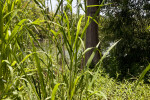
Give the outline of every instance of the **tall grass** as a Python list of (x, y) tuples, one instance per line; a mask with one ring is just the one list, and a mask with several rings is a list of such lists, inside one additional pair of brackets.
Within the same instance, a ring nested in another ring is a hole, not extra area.
[[(34, 3), (38, 6), (41, 11), (43, 15), (43, 20), (38, 20), (32, 21), (28, 19), (23, 18), (25, 8), (21, 9), (22, 5), (21, 0), (6, 0), (5, 3), (0, 0), (0, 99), (10, 99), (33, 100), (53, 100), (57, 99), (66, 100), (80, 100), (85, 99), (89, 100), (98, 99), (105, 99), (103, 100), (112, 99), (113, 94), (109, 91), (116, 91), (110, 86), (114, 86), (113, 85), (117, 88), (125, 88), (121, 85), (119, 86), (115, 82), (106, 75), (103, 75), (101, 67), (102, 67), (102, 62), (103, 60), (109, 52), (120, 41), (118, 41), (108, 49), (99, 62), (95, 65), (95, 69), (91, 70), (88, 68), (98, 48), (99, 44), (95, 47), (93, 52), (86, 65), (84, 67), (82, 64), (84, 60), (86, 52), (94, 48), (89, 48), (85, 50), (84, 40), (84, 36), (87, 28), (90, 23), (89, 20), (92, 17), (88, 16), (80, 16), (79, 10), (77, 10), (79, 16), (74, 19), (72, 11), (72, 0), (67, 0), (67, 5), (63, 12), (60, 15), (60, 7), (64, 1), (62, 0), (60, 1), (58, 7), (56, 11), (51, 18), (45, 10), (44, 2), (40, 0), (34, 0)], [(41, 44), (36, 38), (34, 30), (38, 30), (39, 29), (43, 30), (48, 38), (48, 43), (50, 46), (45, 50)], [(147, 71), (150, 68), (148, 67), (141, 76), (140, 81), (143, 76)], [(132, 93), (132, 85), (128, 86), (130, 90), (128, 91)], [(82, 25), (83, 20), (87, 19), (85, 25)], [(117, 94), (113, 97), (116, 99), (119, 92), (113, 92)], [(84, 6), (86, 12), (86, 2)], [(60, 59), (62, 62), (58, 63)], [(106, 85), (107, 88), (103, 89)], [(136, 86), (138, 86), (139, 81)], [(83, 66), (83, 69), (80, 67)], [(104, 76), (108, 78), (104, 78)], [(122, 97), (123, 99), (126, 97)]]

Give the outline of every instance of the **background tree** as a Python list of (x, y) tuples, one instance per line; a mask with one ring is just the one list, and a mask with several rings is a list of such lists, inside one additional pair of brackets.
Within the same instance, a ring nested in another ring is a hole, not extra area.
[[(149, 25), (149, 14), (150, 8), (149, 10), (150, 3), (146, 0), (107, 0), (106, 2), (113, 3), (103, 9), (105, 12), (105, 20), (107, 20), (101, 31), (106, 36), (103, 41), (108, 40), (109, 40), (109, 44), (118, 39), (122, 39), (117, 46), (110, 54), (110, 58), (106, 60), (108, 63), (108, 60), (113, 63), (110, 64), (111, 65), (105, 64), (107, 71), (112, 72), (114, 72), (110, 74), (112, 75), (116, 74), (115, 70), (116, 71), (121, 74), (120, 75), (121, 80), (125, 77), (132, 77), (140, 74), (148, 63), (150, 59), (150, 31), (147, 30), (147, 26)], [(116, 63), (115, 64), (112, 68), (112, 64)], [(107, 11), (104, 10), (107, 9)], [(109, 38), (107, 37), (110, 36)], [(118, 67), (115, 66), (117, 65)]]
[[(95, 47), (98, 43), (99, 42), (98, 37), (98, 24), (92, 20), (91, 21), (91, 22), (87, 29), (86, 38), (86, 48)], [(94, 18), (94, 20), (98, 21), (97, 15), (98, 17), (99, 13), (99, 12), (97, 13), (99, 7), (97, 6), (95, 7), (88, 7), (87, 10), (87, 16), (90, 16)], [(87, 0), (87, 6), (92, 5), (98, 5), (100, 4), (100, 0)], [(91, 63), (96, 64), (100, 58), (100, 56), (98, 52), (97, 52), (93, 59), (93, 62)], [(93, 50), (92, 50), (88, 52), (87, 52), (85, 56), (85, 62), (87, 62), (89, 58), (92, 53)]]

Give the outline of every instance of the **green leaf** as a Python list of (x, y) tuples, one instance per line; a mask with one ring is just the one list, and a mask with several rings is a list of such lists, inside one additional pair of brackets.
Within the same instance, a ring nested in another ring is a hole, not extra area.
[(112, 45), (104, 54), (100, 60), (96, 65), (96, 67), (100, 65), (105, 57), (109, 54), (109, 53), (118, 43), (121, 39), (119, 40)]
[(57, 14), (59, 10), (61, 5), (63, 2), (63, 0), (61, 0), (59, 4), (55, 13), (52, 20), (53, 21)]
[(93, 95), (95, 94), (96, 95), (100, 97), (104, 97), (106, 99), (104, 100), (108, 100), (106, 96), (103, 92), (99, 91), (94, 91), (88, 90), (91, 94), (90, 93), (88, 98)]
[(72, 98), (74, 94), (76, 86), (78, 81), (81, 76), (78, 76), (75, 81), (74, 84), (73, 88), (71, 92), (71, 96), (70, 100), (72, 100)]
[(68, 31), (67, 30), (68, 34), (68, 38), (70, 39), (68, 39), (70, 44), (71, 44), (71, 40), (70, 29), (69, 20), (67, 15), (65, 11), (64, 13), (66, 18), (67, 23), (67, 27)]
[(34, 53), (29, 54), (26, 56), (25, 57), (18, 65), (20, 66), (24, 61), (32, 55), (36, 53), (37, 52), (32, 52)]
[(148, 26), (147, 29), (148, 31), (150, 28), (150, 26)]
[(11, 6), (11, 11), (13, 11), (14, 10), (15, 2), (16, 1), (14, 1)]
[(26, 19), (21, 20), (16, 26), (15, 26), (9, 39), (9, 42), (6, 44), (8, 44), (12, 41), (15, 36), (16, 36), (17, 32), (21, 30), (24, 22), (28, 20)]
[(93, 74), (95, 74), (92, 80), (89, 84), (89, 87), (87, 88), (91, 89), (92, 85), (97, 78), (99, 73), (99, 68), (100, 70), (99, 64), (100, 66), (103, 60), (107, 55), (108, 53), (109, 55), (109, 53), (117, 44), (120, 40), (116, 42), (104, 53), (104, 54), (97, 64), (95, 65), (95, 69), (98, 68), (96, 72)]
[(98, 48), (100, 44), (100, 42), (99, 42), (93, 52), (88, 60), (86, 65), (87, 67), (88, 69), (93, 59)]
[(88, 17), (86, 24), (81, 34), (81, 37), (82, 39), (90, 23), (90, 17)]
[(15, 4), (17, 4), (17, 7), (20, 8), (21, 6), (21, 0), (16, 0)]
[(82, 54), (82, 56), (87, 52), (93, 49), (93, 47), (89, 48), (87, 48)]
[(13, 64), (12, 62), (11, 66), (15, 66), (17, 63), (17, 61), (13, 61)]
[(103, 2), (99, 5), (89, 5), (86, 7), (101, 7), (106, 6), (111, 4), (113, 3), (104, 4), (104, 2), (106, 0), (103, 0)]
[(58, 83), (54, 86), (54, 88), (52, 92), (51, 100), (55, 100), (56, 91), (58, 90), (59, 85), (60, 85), (62, 84)]
[(142, 80), (145, 75), (150, 69), (150, 63), (141, 74), (136, 84), (135, 83), (134, 91), (141, 80)]
[(40, 1), (36, 0), (33, 1), (39, 6), (39, 8), (43, 9), (42, 5), (41, 5)]
[(54, 30), (50, 29), (52, 30), (50, 30), (54, 35), (56, 38), (59, 33), (54, 31)]
[(11, 78), (13, 81), (14, 71), (13, 73), (13, 69), (9, 64), (8, 67), (10, 71)]
[(74, 51), (77, 41), (79, 40), (77, 40), (79, 35), (81, 24), (81, 23), (83, 16), (79, 19), (77, 26), (77, 31), (74, 44), (73, 49)]
[(80, 38), (82, 37), (79, 37), (81, 44), (84, 50), (85, 50), (85, 48), (84, 41)]
[[(41, 67), (39, 58), (37, 54), (38, 53), (34, 53), (35, 61), (36, 61), (36, 65), (37, 69), (40, 82), (40, 86), (44, 100), (47, 96), (46, 90), (45, 86), (46, 87), (44, 83), (44, 79), (43, 74), (42, 75), (43, 69)], [(30, 37), (31, 43), (32, 43), (33, 51), (34, 52), (36, 52), (36, 49), (32, 39), (32, 37)]]
[(30, 24), (35, 25), (41, 25), (42, 22), (45, 22), (45, 20), (36, 19), (36, 20), (30, 23)]
[(11, 31), (9, 30), (7, 30), (7, 32), (5, 36), (5, 40), (8, 40), (10, 35), (11, 35)]

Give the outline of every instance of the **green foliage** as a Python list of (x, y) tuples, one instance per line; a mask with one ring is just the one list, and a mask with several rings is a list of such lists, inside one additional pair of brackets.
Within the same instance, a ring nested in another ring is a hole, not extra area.
[[(71, 1), (69, 0), (66, 6), (70, 8), (63, 11), (65, 12), (61, 16), (57, 10), (54, 14), (48, 14), (45, 10), (44, 4), (42, 0), (27, 1), (21, 0), (1, 0), (0, 3), (0, 100), (5, 100), (9, 99), (16, 100), (60, 100), (73, 100), (71, 99), (78, 100), (87, 99), (92, 100), (96, 100), (100, 99), (104, 100), (115, 99), (121, 100), (128, 99), (144, 99), (150, 98), (149, 85), (143, 83), (142, 79), (145, 74), (149, 69), (149, 67), (143, 71), (139, 80), (139, 81), (131, 83), (127, 81), (123, 82), (118, 82), (114, 79), (110, 78), (107, 74), (103, 72), (101, 68), (104, 63), (103, 61), (109, 53), (120, 41), (115, 42), (105, 53), (102, 57), (100, 61), (95, 65), (95, 69), (91, 70), (88, 68), (95, 53), (94, 51), (86, 66), (82, 70), (81, 67), (85, 57), (85, 53), (91, 48), (85, 50), (84, 39), (84, 35), (89, 24), (89, 19), (92, 17), (88, 17), (87, 22), (82, 23), (85, 17), (81, 16), (79, 19), (75, 19), (66, 13), (67, 10), (72, 10)], [(37, 33), (45, 36), (46, 37), (45, 41), (39, 41), (37, 38)], [(95, 50), (98, 49), (99, 43), (97, 47), (93, 47)], [(134, 85), (138, 87), (133, 91)], [(58, 3), (61, 5), (62, 1)], [(76, 23), (78, 20), (78, 24)]]
[[(112, 3), (112, 5), (108, 5), (107, 8), (112, 10), (107, 10), (105, 13), (107, 17), (103, 18), (104, 19), (100, 21), (105, 22), (103, 23), (100, 31), (103, 36), (104, 37), (99, 37), (105, 42), (102, 42), (103, 47), (106, 48), (105, 46), (109, 45), (110, 44), (115, 40), (121, 39), (121, 40), (115, 48), (110, 54), (110, 59), (109, 56), (107, 61), (109, 61), (113, 63), (116, 63), (112, 69), (114, 73), (114, 70), (113, 68), (117, 67), (116, 70), (121, 75), (119, 76), (122, 80), (125, 77), (130, 77), (139, 75), (144, 69), (147, 66), (150, 59), (150, 40), (150, 31), (147, 30), (147, 26), (149, 25), (149, 17), (147, 17), (148, 15), (149, 10), (147, 10), (147, 12), (144, 11), (142, 5), (146, 5), (147, 3), (150, 4), (146, 1), (137, 0), (139, 1), (137, 2), (135, 2), (131, 0), (123, 0), (118, 2), (115, 0), (110, 0)], [(115, 58), (115, 61), (117, 62), (112, 62), (111, 58)], [(113, 73), (109, 72), (112, 74), (114, 74)], [(107, 64), (105, 66), (107, 67)], [(108, 65), (108, 66), (112, 66), (110, 65)], [(109, 67), (108, 70), (110, 70)]]

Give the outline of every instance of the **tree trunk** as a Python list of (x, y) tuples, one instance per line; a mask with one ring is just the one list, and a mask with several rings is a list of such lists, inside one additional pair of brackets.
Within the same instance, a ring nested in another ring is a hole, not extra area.
[[(95, 47), (96, 47), (96, 46), (98, 43), (99, 42), (98, 37), (98, 26), (92, 19), (91, 22), (87, 29), (86, 36), (86, 48)], [(98, 6), (96, 7), (88, 7), (87, 10), (87, 16), (89, 16), (94, 17), (94, 16), (96, 13), (99, 7)], [(100, 57), (100, 54), (97, 52), (99, 51), (97, 51), (93, 59), (92, 64), (96, 65), (95, 64), (99, 61)], [(87, 5), (99, 5), (99, 0), (87, 0)], [(90, 51), (86, 53), (85, 57), (85, 61), (87, 64), (87, 62), (93, 51), (94, 50), (90, 50)], [(98, 20), (97, 16), (99, 15), (99, 11), (95, 18), (96, 22)], [(91, 65), (91, 67), (93, 67), (95, 66)]]

